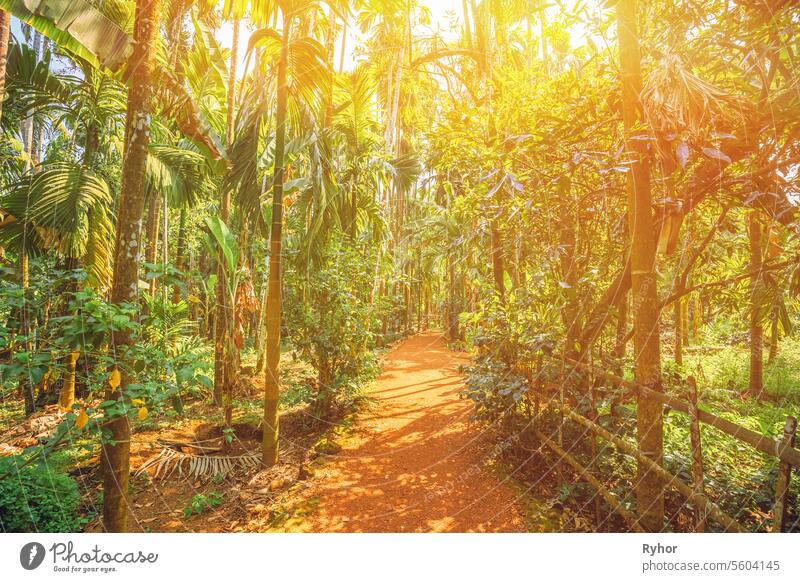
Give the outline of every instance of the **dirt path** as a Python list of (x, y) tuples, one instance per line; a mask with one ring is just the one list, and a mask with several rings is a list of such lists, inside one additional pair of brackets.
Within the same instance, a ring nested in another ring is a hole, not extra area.
[(324, 476), (302, 495), (306, 500), (313, 499), (317, 508), (306, 516), (303, 530), (330, 532), (509, 532), (524, 531), (524, 523), (512, 492), (485, 468), (494, 451), (481, 437), (478, 427), (468, 422), (472, 404), (457, 397), (464, 381), (456, 369), (465, 356), (449, 351), (440, 334), (426, 333), (405, 340), (387, 356), (382, 375), (376, 380), (372, 394), (377, 404), (361, 418), (358, 429), (339, 454), (317, 470)]

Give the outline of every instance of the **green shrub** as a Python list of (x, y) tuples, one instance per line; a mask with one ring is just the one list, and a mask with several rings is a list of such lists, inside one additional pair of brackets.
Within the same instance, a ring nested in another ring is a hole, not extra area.
[(223, 500), (222, 494), (218, 492), (212, 492), (207, 495), (201, 494), (196, 494), (189, 500), (189, 504), (183, 509), (183, 517), (189, 517), (193, 515), (199, 515), (215, 508), (222, 504)]
[[(373, 330), (377, 315), (370, 299), (374, 274), (367, 257), (343, 244), (332, 243), (318, 269), (309, 274), (287, 271), (287, 282), (286, 319), (291, 330), (290, 340), (300, 358), (314, 368), (317, 374), (316, 385), (312, 398), (316, 418), (330, 418), (335, 404), (346, 405), (353, 400), (362, 385), (376, 375), (377, 365), (371, 350), (376, 346)], [(303, 288), (306, 299), (293, 300), (294, 290)]]
[(42, 465), (36, 465), (18, 469), (19, 457), (0, 458), (0, 475), (4, 475), (0, 480), (0, 531), (21, 533), (32, 532), (66, 533), (80, 531), (81, 519), (77, 514), (80, 498), (77, 483), (66, 474), (55, 472)]

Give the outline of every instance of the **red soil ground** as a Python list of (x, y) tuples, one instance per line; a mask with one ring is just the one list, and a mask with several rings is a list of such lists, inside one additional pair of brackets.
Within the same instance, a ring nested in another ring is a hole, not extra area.
[(301, 496), (315, 501), (316, 509), (308, 513), (299, 529), (320, 532), (516, 532), (525, 530), (521, 512), (512, 491), (487, 470), (494, 456), (476, 424), (469, 422), (472, 403), (458, 397), (464, 382), (456, 367), (465, 361), (463, 355), (448, 350), (440, 334), (426, 333), (408, 338), (387, 355), (382, 374), (376, 381), (371, 396), (375, 397), (375, 406), (361, 417), (353, 437), (346, 442), (342, 451), (318, 470), (325, 478), (314, 480)]

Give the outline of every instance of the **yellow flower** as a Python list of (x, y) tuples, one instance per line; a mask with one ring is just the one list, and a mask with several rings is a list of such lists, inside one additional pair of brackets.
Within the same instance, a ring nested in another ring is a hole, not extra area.
[(114, 368), (108, 380), (108, 382), (112, 389), (116, 389), (120, 386), (121, 382), (121, 375), (118, 368)]
[(145, 407), (141, 407), (138, 411), (138, 420), (143, 421), (147, 418), (148, 414), (148, 409)]
[(80, 430), (84, 428), (88, 422), (89, 418), (85, 410), (86, 409), (81, 409), (77, 417), (75, 424), (76, 428)]

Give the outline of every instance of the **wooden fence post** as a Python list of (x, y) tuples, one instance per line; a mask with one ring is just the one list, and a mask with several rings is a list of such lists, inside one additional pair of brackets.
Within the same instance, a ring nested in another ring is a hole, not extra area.
[[(590, 404), (590, 420), (597, 423), (598, 416), (595, 385), (596, 381), (593, 372), (590, 376), (589, 392)], [(590, 451), (592, 459), (591, 465), (597, 468), (600, 460), (597, 444), (597, 436), (591, 431), (589, 435), (591, 449)], [(602, 513), (600, 500), (600, 496), (596, 494), (594, 497), (594, 504), (595, 522), (599, 528), (602, 521)]]
[(541, 351), (538, 352), (536, 363), (536, 377), (534, 397), (534, 410), (535, 418), (538, 418), (540, 411), (540, 399), (543, 392), (542, 366), (543, 362), (543, 355)]
[[(566, 380), (566, 363), (564, 358), (562, 356), (559, 380), (559, 421), (557, 429), (557, 443), (559, 447), (563, 448), (564, 444), (563, 436), (564, 420), (565, 422), (564, 411), (564, 384)], [(557, 463), (556, 468), (558, 484), (561, 485), (564, 481), (561, 464)]]
[[(692, 376), (688, 376), (687, 381), (689, 390), (690, 412), (690, 430), (692, 453), (692, 463), (693, 489), (696, 494), (700, 495), (704, 495), (704, 482), (699, 413), (696, 379)], [(695, 510), (696, 521), (695, 526), (695, 532), (705, 532), (706, 518), (705, 510), (696, 505)]]
[[(786, 522), (786, 506), (788, 498), (792, 467), (790, 463), (783, 461), (779, 461), (775, 498), (775, 504), (773, 512), (773, 523), (772, 532), (777, 533), (785, 532)], [(786, 448), (790, 448), (794, 446), (795, 439), (797, 428), (797, 419), (792, 416), (788, 416), (785, 423), (783, 437), (778, 445), (780, 451)]]

